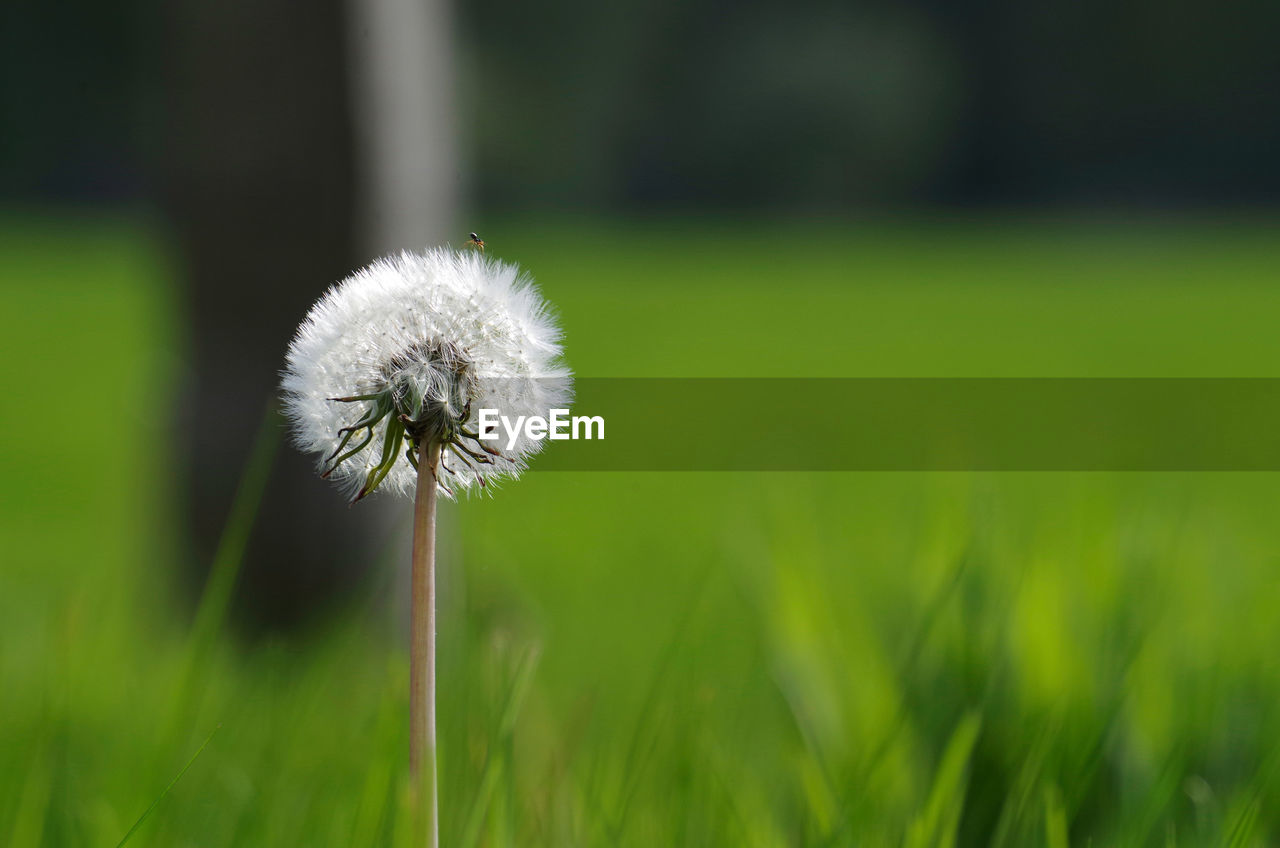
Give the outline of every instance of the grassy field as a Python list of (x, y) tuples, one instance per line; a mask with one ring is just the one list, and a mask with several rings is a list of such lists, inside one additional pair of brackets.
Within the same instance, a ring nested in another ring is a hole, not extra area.
[[(1280, 477), (1269, 474), (533, 474), (491, 498), (451, 507), (441, 613), (442, 844), (446, 846), (599, 846), (1268, 845), (1280, 843)], [(180, 365), (171, 284), (160, 249), (141, 227), (119, 222), (42, 223), (0, 219), (0, 307), (8, 318), (0, 427), (6, 484), (0, 510), (0, 844), (114, 846), (157, 799), (129, 846), (406, 846), (407, 659), (399, 628), (384, 608), (390, 568), (344, 611), (303, 636), (239, 643), (222, 628), (215, 598), (194, 627), (176, 600), (165, 552), (173, 549), (161, 411)], [(483, 234), (536, 273), (565, 322), (571, 365), (587, 376), (1280, 376), (1280, 245), (1267, 223), (990, 221), (870, 225), (494, 223)], [(161, 794), (212, 733), (212, 739), (166, 796)], [(796, 409), (795, 443), (803, 445), (805, 409)]]

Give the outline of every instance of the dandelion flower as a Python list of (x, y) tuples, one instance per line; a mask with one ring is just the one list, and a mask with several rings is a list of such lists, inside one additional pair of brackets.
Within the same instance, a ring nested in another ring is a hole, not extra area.
[(440, 247), (421, 254), (405, 253), (374, 262), (331, 288), (308, 313), (289, 347), (283, 381), (286, 408), (299, 447), (318, 456), (322, 476), (344, 483), (357, 501), (380, 487), (415, 495), (411, 588), (410, 765), (415, 809), (429, 848), (439, 845), (435, 704), (435, 519), (437, 493), (453, 494), (452, 483), (464, 488), (502, 476), (515, 477), (542, 443), (523, 434), (499, 448), (479, 440), (479, 410), (495, 409), (501, 417), (548, 416), (552, 409), (566, 406), (571, 396), (571, 374), (560, 361), (559, 332), (538, 292), (516, 266), (488, 258), (480, 251), (458, 252)]
[(286, 406), (298, 447), (317, 456), (322, 475), (339, 483), (358, 501), (378, 488), (404, 494), (414, 491), (419, 448), (433, 439), (442, 447), (441, 473), (436, 479), (445, 495), (502, 477), (516, 477), (542, 442), (520, 436), (511, 447), (477, 439), (479, 409), (496, 409), (506, 417), (548, 415), (550, 409), (565, 406), (572, 395), (570, 373), (560, 360), (559, 331), (533, 284), (518, 268), (475, 251), (460, 252), (438, 247), (419, 254), (406, 252), (377, 261), (334, 286), (313, 306), (290, 344), (283, 384)]

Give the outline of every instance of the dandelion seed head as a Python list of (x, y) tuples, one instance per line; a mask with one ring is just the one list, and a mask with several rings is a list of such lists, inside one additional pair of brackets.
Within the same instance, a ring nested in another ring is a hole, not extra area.
[[(305, 317), (289, 347), (281, 388), (296, 444), (304, 451), (317, 454), (320, 469), (358, 498), (368, 493), (371, 472), (386, 472), (374, 488), (411, 494), (418, 476), (405, 451), (414, 433), (446, 439), (439, 478), (444, 495), (504, 477), (516, 477), (543, 443), (521, 434), (509, 450), (506, 438), (482, 445), (462, 434), (477, 434), (479, 409), (498, 409), (503, 416), (548, 416), (551, 409), (567, 406), (572, 396), (571, 374), (561, 361), (560, 331), (531, 280), (515, 266), (477, 252), (435, 248), (422, 253), (405, 252), (381, 259), (347, 277), (324, 294)], [(400, 426), (406, 440), (389, 461), (385, 455)], [(335, 465), (334, 461), (367, 441), (366, 446)], [(383, 413), (372, 425), (353, 429)]]

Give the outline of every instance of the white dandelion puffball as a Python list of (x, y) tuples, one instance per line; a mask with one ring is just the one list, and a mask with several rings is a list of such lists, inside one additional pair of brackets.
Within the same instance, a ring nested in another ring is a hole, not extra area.
[(378, 488), (411, 494), (417, 478), (417, 447), (428, 439), (442, 444), (439, 486), (446, 496), (500, 477), (517, 477), (543, 442), (518, 435), (512, 445), (505, 431), (497, 441), (478, 439), (479, 410), (494, 409), (513, 422), (520, 416), (549, 416), (551, 409), (567, 406), (572, 396), (571, 374), (561, 361), (560, 332), (531, 279), (516, 266), (486, 257), (481, 252), (435, 248), (420, 254), (407, 252), (375, 261), (332, 287), (310, 310), (290, 344), (282, 384), (286, 410), (297, 446), (318, 456), (321, 475), (339, 482), (358, 500)]

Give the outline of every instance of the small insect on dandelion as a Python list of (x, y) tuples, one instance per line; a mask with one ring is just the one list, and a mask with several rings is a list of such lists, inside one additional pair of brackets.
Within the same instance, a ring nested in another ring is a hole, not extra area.
[(478, 250), (483, 253), (485, 249), (485, 243), (474, 231), (469, 234), (469, 239), (466, 243), (467, 246)]

